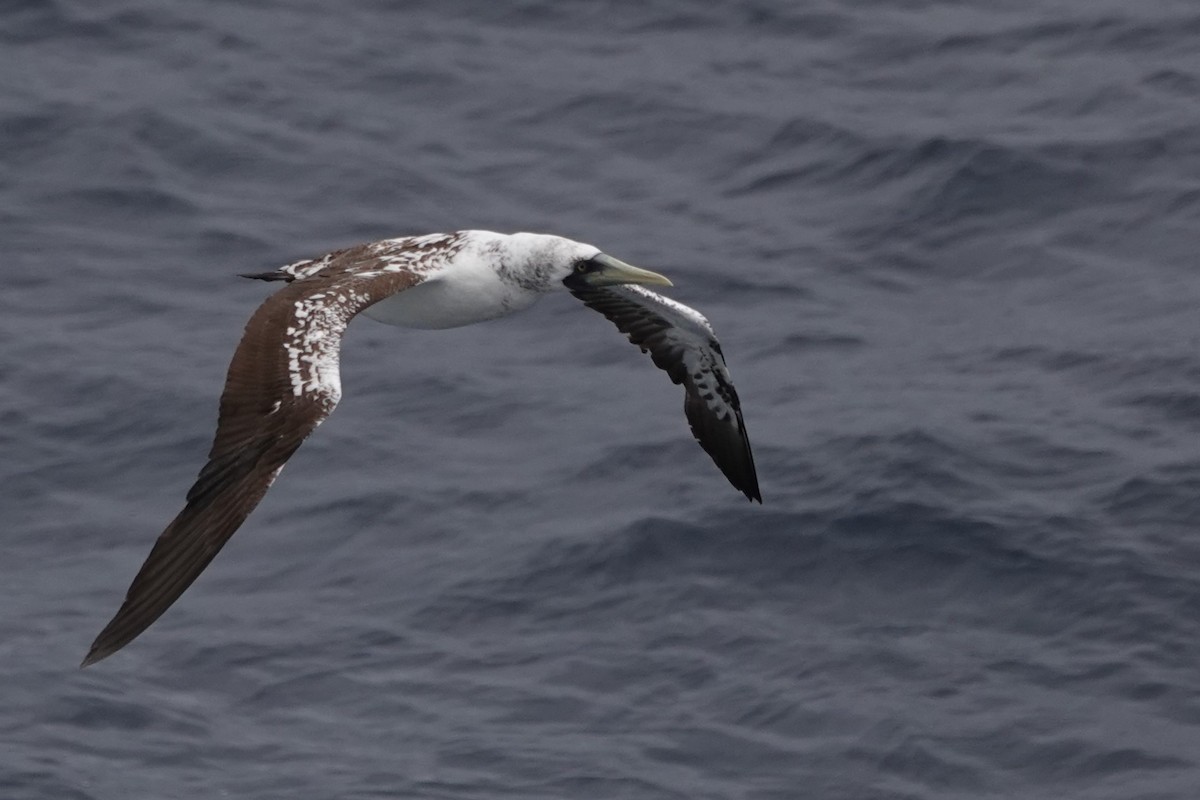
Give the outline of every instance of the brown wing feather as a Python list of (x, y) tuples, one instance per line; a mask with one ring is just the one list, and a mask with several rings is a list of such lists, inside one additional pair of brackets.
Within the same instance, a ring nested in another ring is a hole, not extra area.
[(349, 320), (368, 306), (424, 280), (418, 273), (384, 268), (367, 274), (336, 262), (314, 276), (290, 283), (266, 300), (251, 317), (230, 364), (221, 400), (218, 424), (209, 458), (187, 495), (185, 506), (160, 536), (133, 581), (118, 612), (97, 637), (81, 665), (93, 664), (125, 646), (156, 620), (188, 588), (258, 504), (290, 456), (335, 407), (341, 395), (336, 363), (342, 335)]

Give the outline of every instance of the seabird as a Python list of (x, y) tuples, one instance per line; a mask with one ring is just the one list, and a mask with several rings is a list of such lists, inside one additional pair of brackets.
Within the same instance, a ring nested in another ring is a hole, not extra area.
[(390, 239), (364, 244), (246, 277), (287, 283), (256, 309), (232, 358), (220, 402), (217, 429), (207, 461), (186, 496), (185, 506), (159, 537), (128, 590), (120, 609), (95, 640), (81, 666), (92, 664), (124, 647), (162, 615), (199, 575), (257, 505), (302, 441), (331, 413), (340, 399), (339, 350), (346, 326), (359, 313), (391, 325), (431, 329), (449, 328), (501, 317), (531, 306), (543, 294), (563, 288), (606, 317), (685, 390), (684, 411), (694, 436), (731, 483), (749, 499), (762, 503), (754, 463), (737, 395), (711, 325), (699, 312), (642, 287), (673, 285), (666, 277), (622, 262), (586, 244), (551, 235), (468, 231)]

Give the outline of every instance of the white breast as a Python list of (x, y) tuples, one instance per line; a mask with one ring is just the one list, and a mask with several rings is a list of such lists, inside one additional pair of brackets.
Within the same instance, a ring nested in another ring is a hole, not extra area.
[(460, 261), (454, 269), (443, 272), (414, 287), (393, 295), (366, 309), (365, 315), (383, 323), (405, 327), (432, 329), (458, 327), (504, 316), (531, 306), (540, 295), (501, 280), (493, 269), (483, 266), (465, 265)]

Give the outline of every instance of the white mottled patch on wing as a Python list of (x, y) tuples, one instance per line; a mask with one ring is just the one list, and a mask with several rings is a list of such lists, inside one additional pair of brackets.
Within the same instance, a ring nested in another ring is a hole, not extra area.
[(355, 279), (363, 276), (353, 276), (350, 280), (327, 290), (315, 292), (295, 301), (292, 308), (293, 325), (286, 326), (283, 346), (286, 356), (289, 381), (294, 396), (310, 395), (318, 399), (330, 409), (336, 405), (341, 395), (339, 364), (340, 340), (350, 319), (362, 308), (371, 303), (372, 298), (365, 285), (355, 286)]
[(719, 357), (708, 347), (683, 350), (682, 361), (689, 374), (689, 380), (695, 388), (696, 393), (715, 417), (725, 422), (730, 422), (736, 425), (734, 400), (730, 393), (731, 379), (727, 368)]
[(647, 289), (639, 285), (627, 284), (618, 288), (624, 294), (637, 296), (649, 304), (659, 307), (660, 313), (667, 312), (673, 312), (666, 315), (677, 327), (697, 327), (710, 337), (715, 337), (715, 333), (710, 323), (701, 313), (694, 309), (670, 298)]
[(295, 262), (282, 267), (278, 271), (290, 275), (296, 279), (302, 279), (315, 274), (328, 265), (341, 251), (337, 251), (315, 259), (307, 259)]
[(287, 327), (283, 345), (287, 358), (288, 375), (294, 396), (309, 395), (318, 398), (330, 409), (336, 405), (341, 395), (339, 364), (340, 339), (356, 303), (361, 303), (365, 297), (351, 290), (341, 292), (342, 300), (331, 298), (323, 291), (295, 301), (292, 314), (299, 325)]
[(290, 276), (297, 281), (311, 278), (330, 269), (347, 273), (370, 277), (389, 272), (405, 271), (422, 272), (434, 269), (455, 256), (467, 243), (475, 232), (467, 231), (387, 239), (334, 251), (317, 258), (300, 260), (279, 268), (276, 272)]
[(421, 236), (382, 240), (369, 246), (371, 256), (370, 263), (364, 263), (364, 267), (376, 274), (382, 272), (411, 271), (420, 274), (440, 268), (452, 260), (467, 243), (467, 233), (431, 234)]

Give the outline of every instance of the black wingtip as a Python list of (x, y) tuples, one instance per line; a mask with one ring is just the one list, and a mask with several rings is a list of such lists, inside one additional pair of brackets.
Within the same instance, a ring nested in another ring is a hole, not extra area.
[(115, 648), (105, 645), (102, 640), (104, 639), (108, 629), (107, 628), (101, 634), (96, 637), (79, 666), (80, 669), (85, 668), (102, 660), (113, 654), (119, 648)]
[(753, 458), (748, 439), (745, 433), (744, 423), (741, 422), (739, 409), (739, 423), (741, 427), (742, 435), (745, 446), (745, 452), (749, 473), (749, 480), (745, 482), (744, 486), (740, 487), (750, 502), (758, 502), (761, 506), (762, 502), (762, 496), (759, 486), (756, 467)]
[(78, 668), (83, 669), (105, 658), (109, 654), (98, 653), (91, 649), (80, 664)]
[(735, 488), (742, 492), (749, 502), (762, 504), (762, 498), (754, 468), (752, 457), (750, 457), (749, 466), (749, 475), (745, 475), (739, 476), (740, 479), (735, 481), (733, 476), (726, 471), (726, 477)]
[(123, 614), (128, 604), (126, 601), (122, 608), (97, 636), (91, 645), (86, 655), (80, 664), (81, 669), (105, 659), (121, 649), (140, 633), (148, 625), (144, 625), (130, 636), (128, 626)]

